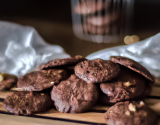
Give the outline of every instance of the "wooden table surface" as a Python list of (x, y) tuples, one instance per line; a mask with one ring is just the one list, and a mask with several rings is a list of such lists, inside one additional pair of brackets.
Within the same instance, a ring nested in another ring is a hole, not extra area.
[[(75, 36), (72, 29), (72, 25), (70, 24), (61, 23), (52, 21), (45, 20), (41, 20), (28, 18), (4, 18), (3, 21), (9, 21), (21, 24), (23, 25), (32, 26), (35, 28), (45, 41), (51, 44), (55, 44), (59, 45), (64, 48), (65, 51), (72, 56), (79, 55), (86, 56), (96, 51), (106, 48), (108, 48), (116, 46), (124, 45), (124, 43), (123, 38), (116, 43), (108, 43), (110, 44), (100, 43), (102, 44), (87, 41), (83, 40), (80, 39)], [(60, 125), (64, 124), (67, 125), (78, 124), (76, 125), (83, 124), (81, 123), (73, 122), (68, 122), (59, 120), (36, 118), (20, 116), (9, 115), (5, 113), (3, 114), (4, 113), (0, 114), (0, 125), (22, 125), (20, 124), (27, 125), (48, 125), (52, 124), (56, 125)], [(159, 32), (156, 30), (152, 30), (148, 31), (144, 31), (136, 32), (135, 34), (139, 36), (141, 40), (142, 40), (155, 34)], [(84, 124), (92, 124), (90, 123), (83, 123)]]

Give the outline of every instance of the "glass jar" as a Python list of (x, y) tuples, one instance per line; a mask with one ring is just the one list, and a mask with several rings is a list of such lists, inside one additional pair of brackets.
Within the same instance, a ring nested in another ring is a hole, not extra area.
[(72, 12), (73, 28), (75, 35), (81, 39), (82, 39), (99, 43), (112, 43), (117, 42), (119, 38), (123, 35), (128, 34), (126, 35), (130, 34), (132, 20), (133, 10), (133, 5), (134, 1), (132, 0), (71, 0), (72, 8)]

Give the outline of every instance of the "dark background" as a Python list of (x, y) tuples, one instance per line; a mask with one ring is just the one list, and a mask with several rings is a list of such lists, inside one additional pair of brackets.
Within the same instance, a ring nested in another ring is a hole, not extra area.
[[(35, 28), (44, 39), (49, 43), (53, 44), (57, 44), (63, 47), (67, 52), (68, 53), (72, 55), (80, 54), (84, 56), (96, 51), (102, 49), (109, 47), (117, 46), (122, 45), (124, 44), (123, 40), (117, 44), (100, 44), (88, 42), (81, 40), (74, 36), (72, 28), (71, 8), (71, 4), (70, 0), (44, 0), (0, 0), (0, 20), (15, 22), (24, 25), (29, 25), (35, 27)], [(133, 29), (132, 34), (128, 34), (130, 35), (134, 35), (135, 34), (139, 36), (141, 40), (156, 34), (160, 31), (160, 24), (159, 26), (160, 18), (159, 14), (160, 12), (160, 1), (158, 0), (135, 0), (134, 11), (133, 23), (132, 25)], [(84, 45), (85, 42), (85, 47)]]

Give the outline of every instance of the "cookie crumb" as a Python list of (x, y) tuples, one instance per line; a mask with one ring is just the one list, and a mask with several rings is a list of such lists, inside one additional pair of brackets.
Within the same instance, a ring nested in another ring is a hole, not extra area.
[(136, 110), (136, 106), (131, 103), (129, 105), (129, 110), (135, 112)]

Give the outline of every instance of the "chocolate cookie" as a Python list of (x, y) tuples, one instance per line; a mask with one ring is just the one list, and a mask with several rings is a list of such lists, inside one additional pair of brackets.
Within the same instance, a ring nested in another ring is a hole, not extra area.
[(116, 63), (120, 64), (127, 67), (136, 72), (142, 75), (152, 82), (153, 83), (154, 82), (154, 78), (146, 68), (141, 65), (137, 62), (131, 59), (125, 57), (117, 56), (112, 56), (110, 57), (111, 61), (112, 61)]
[(95, 11), (100, 11), (108, 7), (109, 3), (110, 2), (105, 2), (101, 1), (97, 0), (99, 1), (91, 0), (84, 0), (86, 1), (82, 1), (75, 6), (74, 8), (74, 12), (78, 14), (89, 14), (97, 12)]
[(105, 16), (94, 16), (88, 17), (87, 21), (89, 25), (90, 24), (96, 26), (104, 26), (108, 25), (117, 19), (117, 17), (115, 13), (112, 14), (106, 13)]
[(4, 104), (3, 104), (5, 109), (11, 113), (13, 113), (17, 115), (21, 115), (19, 114), (26, 115), (30, 115), (34, 113), (42, 112), (46, 111), (51, 107), (53, 103), (51, 99), (49, 94), (47, 93), (40, 93), (30, 92), (26, 92), (22, 91), (24, 92), (15, 92), (7, 96), (8, 97), (4, 100)]
[(5, 74), (1, 74), (0, 72), (0, 78), (1, 76), (0, 81), (0, 90), (7, 90), (11, 88), (16, 85), (18, 79), (17, 76), (9, 74), (3, 73)]
[(83, 31), (86, 33), (95, 34), (99, 35), (108, 34), (109, 33), (109, 29), (110, 29), (108, 25), (102, 26), (97, 26), (89, 24), (83, 24)]
[(31, 72), (19, 78), (17, 85), (18, 88), (23, 88), (24, 91), (40, 91), (51, 87), (55, 84), (59, 84), (61, 80), (63, 80), (69, 77), (69, 74), (64, 70), (51, 69), (49, 70), (44, 70)]
[(125, 102), (121, 102), (117, 103), (113, 106), (109, 108), (105, 114), (105, 118), (104, 116), (107, 125), (158, 125), (158, 116), (155, 112), (145, 105), (143, 101), (137, 102), (131, 102), (127, 101)]
[(123, 66), (121, 66), (121, 71), (116, 79), (113, 80), (107, 83), (102, 83), (101, 82), (100, 87), (103, 93), (105, 93), (108, 97), (108, 101), (114, 103), (119, 101), (128, 100), (132, 99), (141, 95), (145, 90), (146, 79), (141, 75)]
[(51, 61), (46, 64), (41, 65), (41, 67), (39, 68), (44, 69), (56, 67), (70, 65), (68, 66), (73, 65), (75, 65), (80, 62), (86, 60), (85, 58), (79, 55), (76, 55), (78, 56), (61, 59), (58, 59)]
[(74, 75), (71, 75), (70, 78), (64, 81), (63, 81), (58, 85), (53, 87), (52, 91), (51, 92), (51, 98), (54, 102), (55, 107), (61, 112), (66, 113), (80, 113), (86, 111), (92, 107), (97, 101), (98, 97), (98, 91), (97, 87), (93, 84), (88, 84), (84, 81), (78, 78)]
[(88, 83), (98, 83), (105, 82), (111, 80), (116, 77), (117, 77), (118, 73), (119, 75), (120, 69), (119, 65), (109, 60), (95, 59), (97, 60), (90, 60), (84, 61), (80, 63), (75, 66), (75, 74), (80, 78), (84, 80)]

